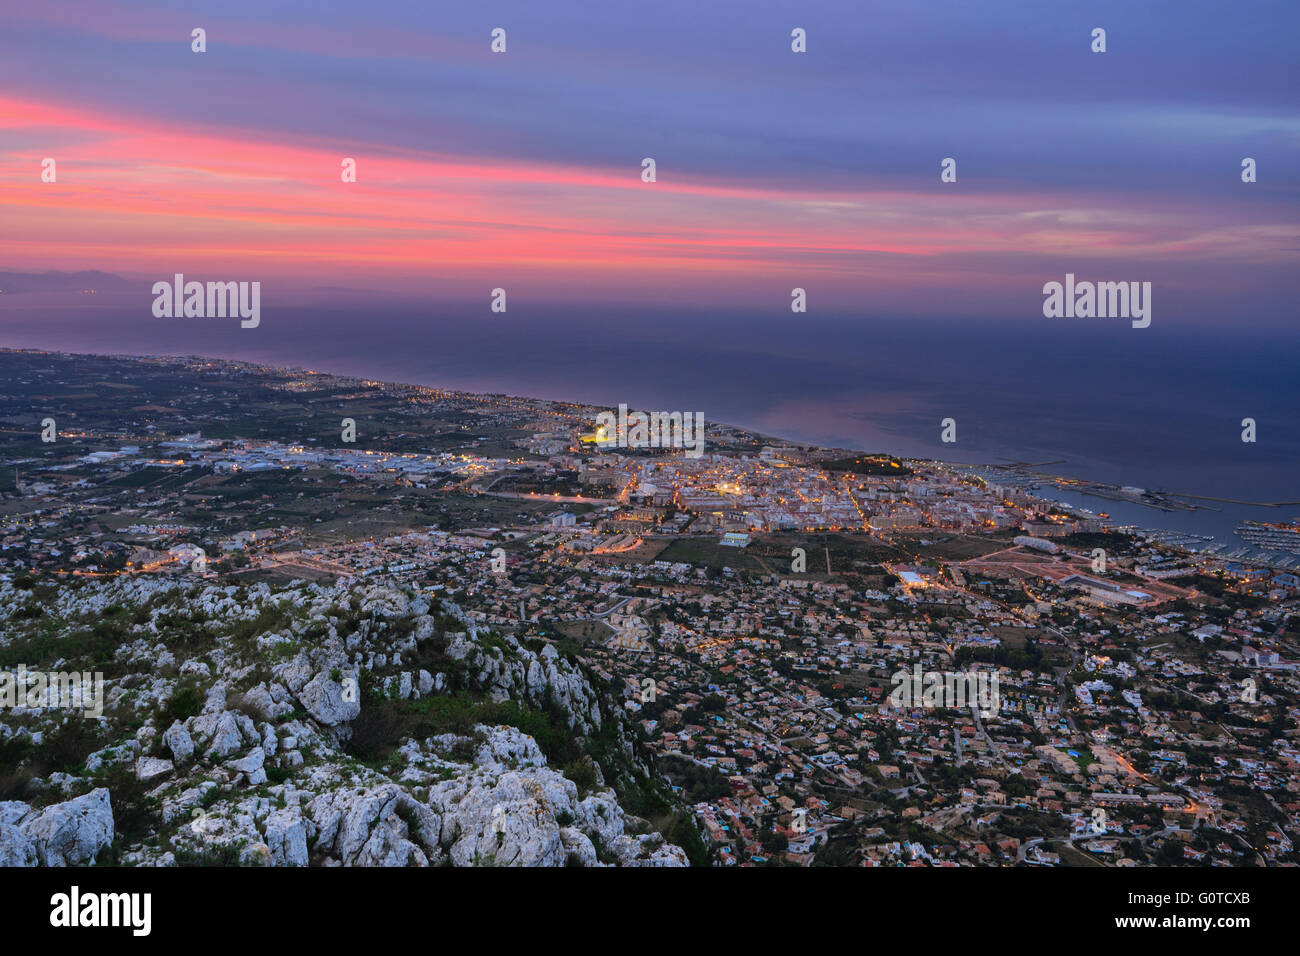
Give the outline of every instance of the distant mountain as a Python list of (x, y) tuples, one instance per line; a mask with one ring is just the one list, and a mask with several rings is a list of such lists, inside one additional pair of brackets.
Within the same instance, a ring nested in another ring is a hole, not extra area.
[(139, 283), (116, 275), (96, 270), (76, 272), (49, 271), (44, 273), (0, 272), (0, 291), (7, 293), (79, 292), (86, 289), (93, 289), (99, 292), (124, 290), (137, 287)]

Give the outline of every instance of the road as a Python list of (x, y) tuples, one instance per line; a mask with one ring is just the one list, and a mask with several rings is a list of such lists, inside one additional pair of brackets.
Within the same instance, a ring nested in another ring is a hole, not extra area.
[(629, 603), (637, 599), (635, 596), (625, 598), (621, 601), (603, 611), (593, 613), (590, 619), (597, 620), (602, 619), (617, 611)]

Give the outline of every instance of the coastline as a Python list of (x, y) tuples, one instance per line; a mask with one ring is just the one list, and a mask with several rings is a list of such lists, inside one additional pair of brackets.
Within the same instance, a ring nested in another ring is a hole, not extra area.
[[(1130, 490), (1109, 482), (1037, 470), (1052, 465), (1067, 464), (1066, 458), (1034, 463), (1023, 459), (1009, 462), (959, 462), (882, 447), (852, 447), (826, 444), (792, 433), (765, 431), (739, 421), (719, 421), (715, 424), (735, 429), (772, 444), (792, 444), (821, 453), (880, 454), (971, 473), (996, 472), (999, 480), (1022, 487), (1032, 486), (1035, 496), (1095, 513), (1108, 512), (1110, 525), (1157, 533), (1177, 532), (1209, 538), (1224, 546), (1242, 547), (1232, 530), (1241, 520), (1282, 519), (1289, 517), (1283, 509), (1292, 503), (1249, 502), (1163, 491), (1147, 502), (1130, 493), (1113, 496), (1094, 492), (1105, 489)], [(59, 349), (0, 346), (0, 352), (23, 354), (48, 354), (74, 358), (104, 358), (134, 361), (200, 361), (261, 368), (283, 373), (328, 375), (343, 380), (358, 382), (370, 381), (401, 388), (430, 388), (470, 396), (501, 395), (534, 401), (559, 403), (596, 411), (606, 407), (593, 402), (540, 394), (489, 392), (452, 388), (429, 382), (407, 381), (363, 375), (353, 372), (195, 353), (152, 353), (69, 351)], [(1183, 498), (1217, 502), (1230, 507), (1182, 503)], [(1175, 504), (1173, 508), (1159, 506), (1161, 502)]]

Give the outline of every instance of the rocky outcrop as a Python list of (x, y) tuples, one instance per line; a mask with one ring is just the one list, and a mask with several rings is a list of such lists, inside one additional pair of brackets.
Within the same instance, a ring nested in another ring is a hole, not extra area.
[(332, 727), (355, 719), (360, 712), (360, 704), (355, 690), (349, 695), (344, 686), (325, 675), (318, 675), (298, 690), (298, 698), (313, 718), (326, 726)]
[[(30, 865), (18, 861), (34, 857), (39, 864), (49, 866), (85, 865), (93, 862), (100, 851), (112, 843), (114, 834), (114, 822), (108, 790), (101, 788), (77, 798), (27, 813), (17, 819), (17, 825), (0, 824), (0, 860), (11, 858), (5, 865)], [(7, 815), (17, 817), (12, 808)]]
[(35, 842), (21, 830), (12, 824), (0, 822), (0, 867), (26, 867), (38, 865), (39, 855)]
[[(23, 802), (0, 803), (0, 866), (90, 864), (115, 838), (110, 786), (121, 786), (157, 819), (155, 838), (116, 848), (123, 863), (145, 865), (216, 862), (279, 866), (608, 866), (685, 866), (684, 853), (624, 814), (600, 767), (591, 762), (580, 778), (596, 787), (587, 793), (548, 761), (535, 739), (515, 727), (485, 724), (427, 737), (384, 737), (379, 759), (353, 749), (365, 706), (389, 715), (380, 728), (404, 727), (427, 698), (456, 693), (456, 707), (496, 714), (490, 703), (509, 700), (580, 739), (601, 729), (621, 733), (619, 718), (578, 666), (548, 644), (524, 643), (509, 634), (485, 634), (451, 603), (431, 607), (427, 599), (382, 586), (198, 588), (130, 580), (84, 585), (85, 607), (118, 607), (119, 621), (132, 621), (116, 653), (119, 664), (137, 671), (107, 686), (108, 708), (94, 750), (74, 773), (52, 773), (39, 783), (44, 797), (61, 792), (85, 794), (38, 810)], [(20, 730), (40, 742), (39, 714)], [(276, 623), (260, 633), (247, 625), (263, 618)], [(176, 630), (175, 620), (188, 615), (192, 624)], [(73, 611), (61, 593), (54, 605)]]
[(436, 813), (395, 784), (385, 784), (375, 788), (336, 792), (315, 797), (307, 809), (318, 833), (317, 846), (337, 863), (352, 866), (423, 866), (442, 861), (439, 838), (441, 822)]
[(142, 757), (136, 763), (136, 776), (143, 781), (149, 781), (170, 774), (174, 769), (173, 761), (152, 757)]
[(188, 762), (195, 752), (195, 745), (184, 724), (174, 721), (163, 736), (163, 743), (171, 752), (176, 763)]

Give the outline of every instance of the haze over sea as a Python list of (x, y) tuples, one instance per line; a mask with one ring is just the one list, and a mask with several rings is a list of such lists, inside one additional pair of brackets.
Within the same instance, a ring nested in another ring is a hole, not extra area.
[[(506, 314), (490, 314), (486, 302), (430, 304), (319, 290), (288, 305), (264, 287), (260, 328), (240, 330), (237, 319), (159, 319), (152, 317), (146, 283), (139, 293), (0, 295), (0, 346), (114, 354), (196, 354), (460, 389), (659, 410), (700, 411), (708, 422), (729, 422), (801, 442), (963, 462), (1064, 461), (1043, 471), (1174, 492), (1257, 501), (1300, 501), (1299, 333), (1251, 327), (1249, 314), (1237, 315), (1220, 330), (1180, 324), (1176, 315), (1161, 314), (1158, 295), (1151, 328), (1134, 330), (1126, 320), (1021, 318), (962, 323), (959, 319), (791, 314), (779, 299), (769, 314), (616, 306), (538, 304), (513, 294)], [(1125, 522), (1215, 535), (1228, 542), (1241, 519), (1280, 521), (1300, 516), (1300, 507), (1253, 508), (1206, 501), (1218, 510), (1168, 513), (1091, 497), (1059, 495)], [(940, 443), (940, 419), (957, 420), (957, 444)], [(1241, 442), (1241, 420), (1257, 421), (1258, 442)]]

